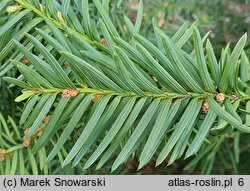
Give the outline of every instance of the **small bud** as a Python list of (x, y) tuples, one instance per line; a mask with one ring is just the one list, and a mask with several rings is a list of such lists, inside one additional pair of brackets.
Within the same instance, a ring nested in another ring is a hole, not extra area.
[(43, 5), (39, 3), (39, 5), (40, 11), (44, 13), (44, 9)]
[(3, 162), (5, 159), (5, 157), (0, 157), (0, 162)]
[(41, 131), (40, 129), (37, 133), (37, 136), (40, 137), (43, 133), (42, 129)]
[(69, 91), (71, 90), (65, 89), (62, 91), (62, 97), (67, 98), (71, 97), (70, 96)]
[(75, 97), (79, 92), (79, 90), (72, 90), (64, 89), (62, 92), (62, 97), (67, 98), (71, 97)]
[(202, 110), (205, 114), (206, 113), (209, 111), (210, 107), (207, 101), (207, 100), (203, 103), (202, 108)]
[(100, 41), (100, 43), (106, 46), (107, 46), (107, 43), (105, 38), (102, 38)]
[(30, 144), (30, 140), (29, 139), (25, 139), (23, 143), (24, 148), (25, 147), (28, 147)]
[(20, 6), (9, 6), (6, 8), (6, 12), (11, 13), (21, 10), (23, 8)]
[(32, 138), (28, 138), (27, 140), (27, 135), (29, 131), (29, 129), (26, 129), (24, 132), (23, 140), (24, 142), (23, 143), (24, 147), (28, 147), (30, 143), (31, 139)]
[(24, 132), (24, 134), (26, 137), (29, 131), (29, 129), (26, 129)]
[(29, 60), (26, 58), (25, 57), (22, 61), (22, 63), (26, 65), (29, 64)]
[(100, 94), (95, 94), (92, 99), (93, 102), (95, 102), (101, 98), (103, 96)]
[(74, 96), (78, 95), (79, 91), (77, 90), (71, 90), (70, 92), (70, 96), (72, 97), (76, 97)]
[(24, 134), (23, 139), (24, 141), (27, 140), (31, 141), (31, 138), (27, 138), (26, 134), (25, 136)]
[(5, 155), (6, 154), (6, 150), (2, 149), (0, 149), (0, 153), (1, 155)]
[(66, 22), (62, 16), (62, 12), (60, 11), (58, 11), (57, 14), (58, 19), (61, 23), (65, 23), (66, 25)]
[(221, 93), (217, 94), (216, 98), (217, 102), (222, 103), (225, 99), (225, 94)]

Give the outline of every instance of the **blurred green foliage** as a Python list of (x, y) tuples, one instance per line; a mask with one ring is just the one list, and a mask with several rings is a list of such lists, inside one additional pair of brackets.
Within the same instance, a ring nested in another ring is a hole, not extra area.
[[(209, 31), (211, 31), (210, 38), (215, 47), (214, 48), (218, 51), (228, 43), (230, 42), (233, 46), (242, 35), (246, 32), (250, 33), (250, 0), (156, 0), (152, 1), (148, 0), (144, 0), (145, 8), (144, 18), (141, 31), (142, 35), (147, 36), (150, 40), (153, 35), (152, 22), (153, 16), (158, 21), (158, 25), (165, 31), (170, 34), (176, 31), (183, 22), (188, 21), (192, 22), (199, 20), (200, 25), (199, 25), (204, 34)], [(129, 16), (132, 20), (136, 18), (136, 14), (138, 1), (134, 0), (124, 1), (120, 4), (118, 4), (119, 8), (115, 10), (114, 15), (120, 14), (120, 16), (125, 15)], [(246, 49), (250, 48), (248, 40), (248, 45)], [(116, 1), (113, 1), (113, 7)]]

